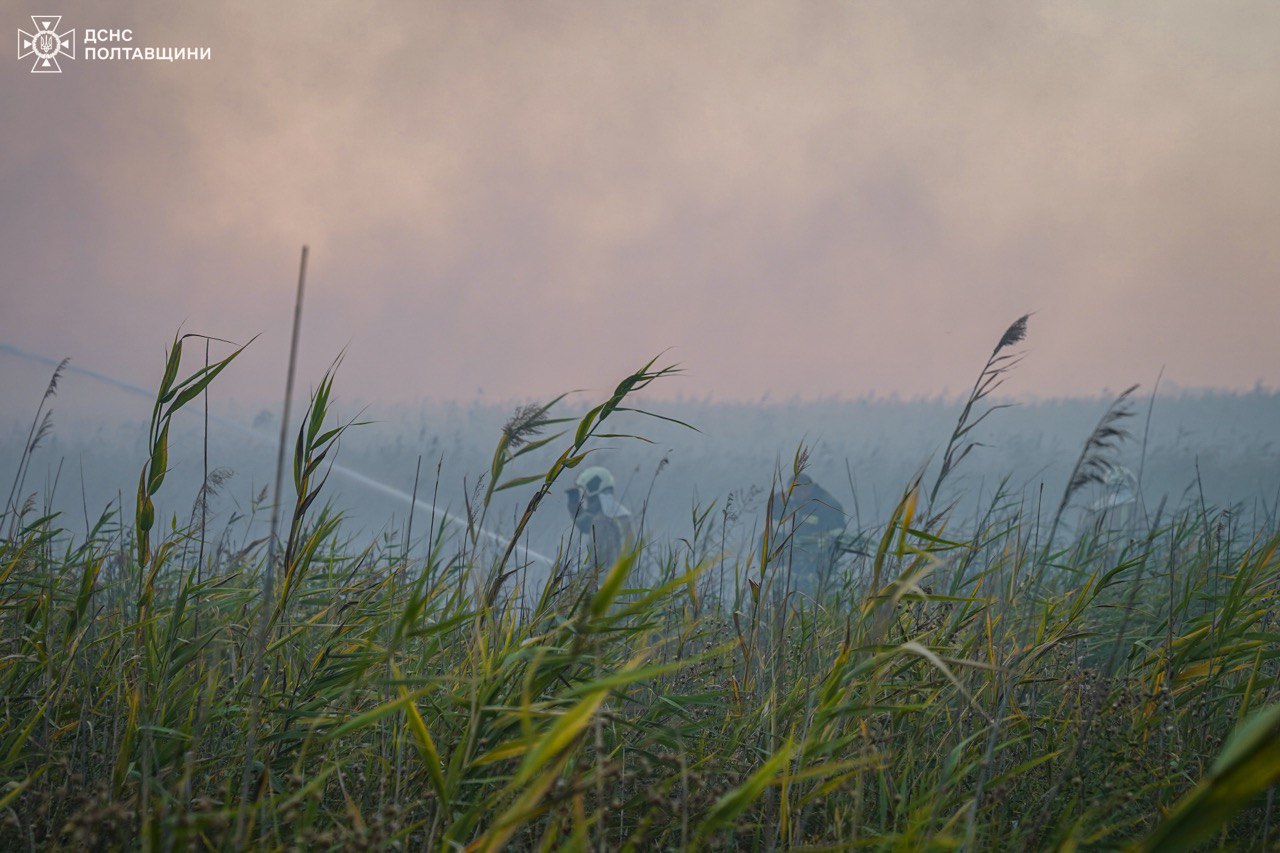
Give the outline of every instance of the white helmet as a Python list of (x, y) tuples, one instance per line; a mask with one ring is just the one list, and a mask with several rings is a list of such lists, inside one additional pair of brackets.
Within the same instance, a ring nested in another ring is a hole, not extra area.
[(1091, 507), (1095, 512), (1107, 510), (1132, 503), (1136, 500), (1137, 484), (1137, 478), (1131, 470), (1124, 466), (1117, 464), (1111, 464), (1102, 482), (1104, 493)]
[(609, 470), (601, 466), (594, 466), (586, 469), (580, 473), (575, 482), (578, 487), (582, 489), (585, 497), (593, 497), (606, 490), (613, 490), (615, 486), (615, 481)]

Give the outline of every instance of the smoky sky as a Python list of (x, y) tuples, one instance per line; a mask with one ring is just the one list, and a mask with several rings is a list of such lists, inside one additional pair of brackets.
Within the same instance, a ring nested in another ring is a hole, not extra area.
[[(1009, 322), (1032, 311), (1028, 358), (1005, 387), (1013, 394), (1086, 395), (1164, 376), (1185, 386), (1275, 386), (1280, 360), (1280, 6), (1272, 2), (899, 3), (605, 2), (545, 3), (61, 3), (64, 27), (132, 28), (136, 46), (212, 47), (210, 62), (65, 62), (62, 75), (30, 75), (28, 62), (11, 59), (2, 84), (0, 340), (147, 385), (159, 377), (163, 347), (179, 328), (239, 341), (262, 334), (224, 381), (230, 394), (269, 398), (282, 384), (299, 247), (312, 247), (302, 342), (304, 383), (346, 348), (338, 386), (365, 400), (542, 398), (572, 388), (603, 389), (659, 353), (687, 368), (665, 393), (738, 400), (961, 393)], [(50, 9), (5, 1), (2, 20), (15, 29)]]

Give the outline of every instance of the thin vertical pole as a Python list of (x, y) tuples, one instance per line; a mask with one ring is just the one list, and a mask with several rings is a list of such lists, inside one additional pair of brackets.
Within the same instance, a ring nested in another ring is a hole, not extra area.
[(263, 682), (265, 677), (265, 650), (274, 593), (274, 573), (283, 479), (301, 322), (305, 279), (309, 250), (304, 244), (302, 250), (296, 297), (284, 403), (281, 423), (274, 496), (271, 517), (267, 559), (262, 582), (262, 594), (257, 635), (253, 657), (253, 675), (245, 765), (242, 778), (241, 801), (237, 819), (236, 846), (242, 848), (246, 840), (244, 836), (250, 803), (257, 800), (253, 769), (256, 750)]

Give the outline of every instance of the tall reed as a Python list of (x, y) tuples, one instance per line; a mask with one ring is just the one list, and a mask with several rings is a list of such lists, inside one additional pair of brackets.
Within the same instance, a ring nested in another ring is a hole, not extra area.
[[(1161, 511), (1138, 536), (1097, 525), (1074, 533), (1046, 572), (1036, 519), (1001, 490), (973, 522), (924, 525), (920, 484), (910, 484), (867, 548), (847, 555), (822, 587), (802, 593), (788, 578), (782, 540), (767, 532), (741, 553), (724, 553), (723, 514), (695, 506), (687, 531), (641, 543), (595, 578), (563, 554), (543, 577), (512, 573), (513, 547), (493, 558), (435, 518), (416, 557), (397, 540), (352, 541), (340, 516), (324, 506), (325, 471), (348, 424), (334, 421), (332, 371), (316, 387), (292, 445), (293, 502), (276, 586), (264, 596), (269, 543), (211, 550), (201, 575), (187, 546), (202, 530), (159, 514), (172, 420), (239, 352), (179, 380), (182, 338), (175, 338), (156, 399), (133, 520), (107, 514), (81, 539), (60, 528), (57, 517), (6, 516), (14, 531), (0, 543), (0, 843), (7, 848), (225, 848), (239, 840), (264, 847), (472, 849), (904, 849), (1267, 848), (1278, 841), (1265, 791), (1280, 771), (1275, 747), (1280, 530), (1245, 528), (1242, 516), (1194, 503)], [(618, 414), (632, 391), (665, 374), (649, 363), (583, 417), (556, 414), (565, 401), (516, 416), (500, 438), (488, 486), (532, 493), (507, 542), (513, 542), (560, 474), (582, 461)], [(253, 758), (249, 809), (240, 794), (246, 754)]]

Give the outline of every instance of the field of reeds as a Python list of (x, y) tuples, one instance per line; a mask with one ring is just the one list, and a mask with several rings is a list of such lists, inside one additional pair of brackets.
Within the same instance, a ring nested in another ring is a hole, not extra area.
[[(362, 427), (332, 417), (335, 375), (325, 375), (289, 432), (268, 535), (229, 548), (184, 508), (165, 505), (170, 425), (239, 355), (192, 369), (175, 338), (155, 400), (135, 486), (82, 536), (28, 493), (24, 474), (49, 425), (40, 405), (3, 515), (0, 548), (0, 845), (5, 849), (660, 849), (1131, 850), (1271, 849), (1279, 840), (1271, 786), (1280, 776), (1280, 699), (1277, 695), (1280, 532), (1268, 514), (1248, 516), (1201, 501), (1147, 505), (1080, 525), (1062, 521), (1085, 489), (1102, 482), (1135, 411), (1129, 391), (1100, 413), (1061, 493), (1033, 501), (1013, 488), (989, 488), (979, 513), (955, 513), (954, 484), (1026, 329), (1020, 320), (998, 341), (930, 472), (908, 478), (884, 519), (865, 519), (829, 568), (813, 578), (796, 569), (785, 504), (809, 457), (802, 446), (781, 469), (749, 548), (725, 547), (734, 509), (718, 498), (692, 508), (686, 536), (644, 539), (612, 565), (593, 566), (567, 545), (539, 572), (523, 545), (532, 519), (601, 441), (630, 441), (615, 425), (664, 415), (633, 411), (634, 394), (670, 371), (650, 362), (583, 415), (561, 416), (562, 403), (521, 408), (498, 433), (459, 535), (443, 517), (422, 513), (400, 536), (355, 540), (324, 498), (341, 436)], [(489, 510), (497, 496), (517, 494), (522, 506), (496, 544)]]

